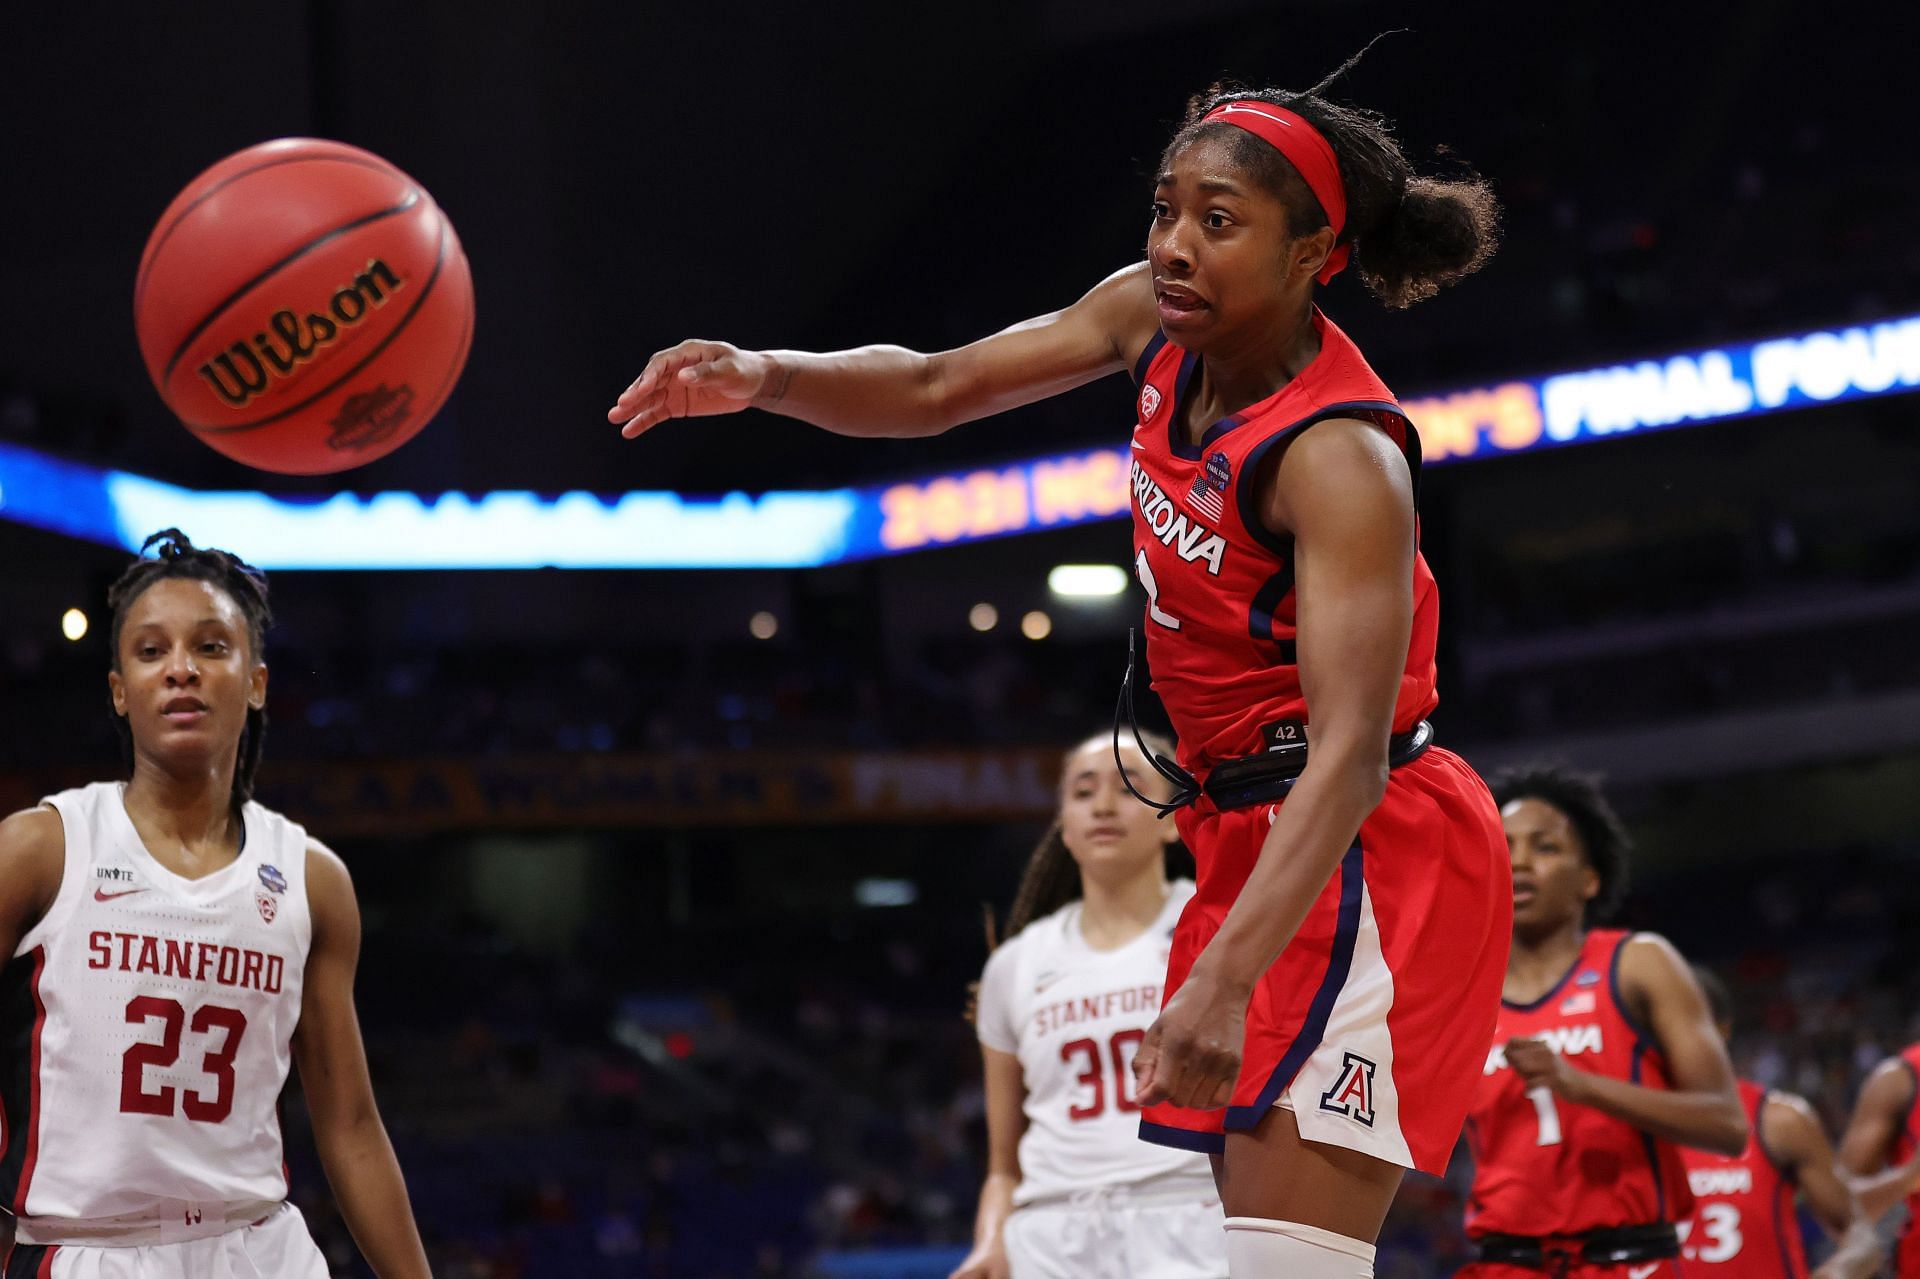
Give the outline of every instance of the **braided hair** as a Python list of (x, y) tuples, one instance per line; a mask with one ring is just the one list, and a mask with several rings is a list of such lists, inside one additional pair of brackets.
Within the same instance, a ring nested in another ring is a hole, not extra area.
[[(109, 588), (106, 599), (111, 613), (110, 642), (114, 669), (119, 670), (121, 633), (132, 604), (158, 581), (180, 578), (206, 582), (230, 597), (246, 621), (250, 654), (256, 663), (264, 658), (264, 633), (272, 624), (266, 575), (225, 550), (195, 547), (187, 536), (175, 527), (154, 533), (143, 542), (140, 553)], [(264, 708), (249, 708), (239, 741), (231, 802), (236, 813), (251, 799), (268, 723)], [(114, 721), (121, 738), (123, 761), (131, 768), (133, 757), (132, 732), (126, 720), (117, 714)]]
[(1227, 121), (1202, 122), (1209, 112), (1232, 101), (1258, 101), (1287, 108), (1309, 121), (1332, 146), (1347, 197), (1347, 218), (1336, 244), (1352, 244), (1352, 261), (1365, 288), (1387, 307), (1403, 309), (1476, 271), (1493, 255), (1500, 238), (1500, 206), (1488, 183), (1468, 171), (1447, 179), (1415, 174), (1394, 136), (1392, 124), (1377, 112), (1328, 100), (1323, 93), (1366, 54), (1364, 48), (1319, 83), (1303, 91), (1250, 87), (1234, 81), (1220, 81), (1190, 98), (1184, 118), (1162, 156), (1163, 172), (1179, 150), (1200, 139), (1217, 140), (1227, 147), (1234, 163), (1255, 182), (1282, 200), (1289, 211), (1288, 236), (1298, 239), (1330, 224), (1325, 210), (1294, 166), (1274, 147)]

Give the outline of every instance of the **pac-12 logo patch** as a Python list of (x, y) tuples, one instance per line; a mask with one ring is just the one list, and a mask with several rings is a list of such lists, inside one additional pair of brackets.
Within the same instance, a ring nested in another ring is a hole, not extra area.
[(1142, 389), (1139, 399), (1140, 418), (1143, 423), (1151, 420), (1157, 412), (1162, 400), (1161, 394), (1155, 385), (1149, 384)]
[(272, 924), (277, 915), (277, 906), (276, 899), (268, 893), (263, 891), (256, 891), (256, 903), (264, 923)]
[(258, 874), (262, 884), (276, 894), (285, 892), (288, 887), (288, 883), (282, 872), (272, 865), (264, 864), (258, 868)]
[(1334, 1083), (1320, 1098), (1320, 1108), (1324, 1111), (1347, 1116), (1369, 1127), (1375, 1123), (1374, 1090), (1375, 1063), (1353, 1052), (1346, 1052), (1340, 1072)]

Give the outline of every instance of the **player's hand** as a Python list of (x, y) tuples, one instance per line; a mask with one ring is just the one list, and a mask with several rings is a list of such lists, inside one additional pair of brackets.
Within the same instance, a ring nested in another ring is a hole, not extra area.
[(622, 425), (621, 436), (632, 439), (657, 423), (670, 418), (724, 414), (743, 410), (763, 389), (777, 366), (772, 357), (760, 352), (744, 351), (722, 341), (690, 340), (652, 355), (641, 375), (624, 391), (608, 414), (609, 421)]
[(1545, 1088), (1560, 1096), (1572, 1098), (1571, 1094), (1577, 1090), (1579, 1072), (1566, 1064), (1563, 1059), (1540, 1039), (1516, 1037), (1509, 1039), (1504, 1050), (1508, 1065), (1520, 1079), (1525, 1091)]
[(996, 1239), (991, 1245), (977, 1245), (951, 1274), (948, 1279), (1010, 1279), (1010, 1266), (1003, 1245)]
[(1201, 1109), (1218, 1109), (1229, 1105), (1241, 1068), (1249, 989), (1232, 987), (1196, 970), (1173, 996), (1148, 1031), (1133, 1061), (1136, 1101), (1143, 1106), (1166, 1102)]

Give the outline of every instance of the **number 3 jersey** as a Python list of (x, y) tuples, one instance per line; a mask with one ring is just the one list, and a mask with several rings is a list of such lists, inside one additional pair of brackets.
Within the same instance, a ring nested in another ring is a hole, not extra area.
[(1594, 1108), (1572, 1103), (1544, 1088), (1528, 1090), (1507, 1063), (1504, 1046), (1513, 1037), (1539, 1038), (1570, 1065), (1593, 1074), (1662, 1089), (1671, 1088), (1667, 1067), (1656, 1043), (1622, 1004), (1618, 974), (1620, 951), (1631, 935), (1619, 930), (1591, 929), (1575, 964), (1551, 990), (1530, 1004), (1502, 1003), (1493, 1039), (1467, 1121), (1467, 1138), (1476, 1169), (1465, 1222), (1469, 1235), (1565, 1236), (1593, 1229), (1686, 1219), (1693, 1204), (1678, 1148)]
[[(1275, 394), (1207, 427), (1196, 446), (1181, 427), (1185, 398), (1196, 392), (1200, 358), (1155, 335), (1137, 362), (1138, 416), (1130, 451), (1136, 573), (1148, 597), (1146, 632), (1153, 682), (1177, 733), (1182, 766), (1201, 775), (1218, 761), (1303, 742), (1308, 709), (1299, 676), (1293, 540), (1268, 531), (1259, 512), (1261, 467), (1274, 450), (1317, 423), (1340, 417), (1376, 423), (1404, 454), (1418, 488), (1419, 438), (1389, 391), (1343, 332), (1315, 308), (1311, 319), (1322, 346), (1313, 360)], [(1412, 581), (1414, 621), (1391, 728), (1397, 734), (1413, 727), (1436, 706), (1435, 652), (1439, 601), (1432, 573), (1416, 550)]]
[(307, 838), (304, 829), (255, 803), (244, 808), (244, 843), (235, 862), (193, 881), (167, 870), (148, 853), (124, 807), (122, 784), (104, 782), (44, 799), (64, 827), (65, 863), (58, 895), (0, 972), (0, 1206), (21, 1217), (91, 1220), (198, 1212), (202, 1207), (284, 1199), (287, 1185), (276, 1105), (288, 1071), (312, 929), (305, 880)]
[(1700, 1275), (1693, 1262), (1710, 1266), (1709, 1279), (1803, 1279), (1808, 1273), (1799, 1223), (1794, 1209), (1795, 1189), (1791, 1176), (1775, 1163), (1763, 1143), (1761, 1119), (1769, 1091), (1757, 1084), (1742, 1079), (1737, 1085), (1751, 1135), (1741, 1155), (1731, 1157), (1689, 1148), (1682, 1151), (1696, 1205), (1691, 1223), (1682, 1223), (1683, 1255), (1690, 1276)]
[(1195, 888), (1190, 880), (1175, 881), (1161, 914), (1138, 938), (1106, 952), (1089, 946), (1081, 930), (1081, 903), (1077, 901), (1033, 923), (993, 952), (982, 977), (977, 1018), (979, 1039), (986, 1047), (1018, 1056), (1022, 1070), (1027, 1126), (1018, 1148), (1021, 1179), (1013, 1201), (1018, 1205), (1171, 1175), (1191, 1174), (1199, 1193), (1211, 1193), (1211, 1172), (1206, 1156), (1149, 1144), (1139, 1138), (1140, 1107), (1133, 1098), (1132, 1057), (1159, 1012), (1172, 930)]

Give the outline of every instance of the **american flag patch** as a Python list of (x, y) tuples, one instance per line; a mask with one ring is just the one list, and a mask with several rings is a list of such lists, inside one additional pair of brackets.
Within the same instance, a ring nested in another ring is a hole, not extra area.
[(1219, 522), (1224, 516), (1224, 493), (1231, 481), (1230, 464), (1224, 452), (1216, 452), (1208, 457), (1188, 496), (1190, 504), (1200, 513), (1212, 521)]
[(1595, 1012), (1597, 1003), (1596, 991), (1588, 990), (1570, 996), (1561, 1003), (1559, 1011), (1562, 1016), (1572, 1016)]

